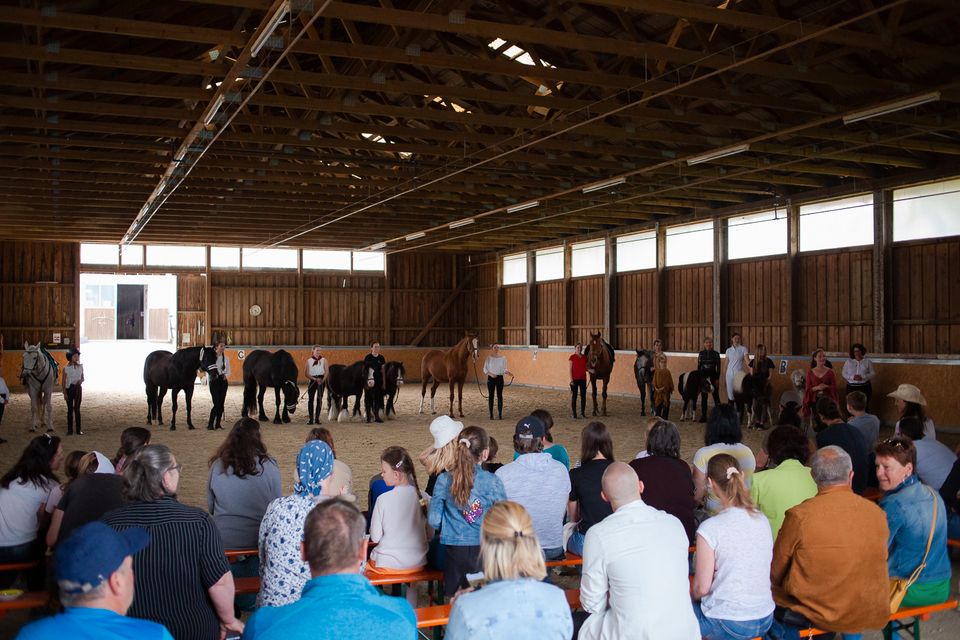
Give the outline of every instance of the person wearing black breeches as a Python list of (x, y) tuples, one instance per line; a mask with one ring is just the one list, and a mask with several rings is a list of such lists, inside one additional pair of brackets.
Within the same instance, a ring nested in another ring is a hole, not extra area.
[(570, 367), (570, 374), (571, 404), (572, 418), (578, 418), (576, 409), (578, 392), (580, 396), (580, 416), (585, 417), (586, 394), (587, 372), (587, 357), (582, 353), (583, 349), (583, 345), (579, 343), (575, 345), (575, 353), (569, 357)]
[(502, 419), (503, 401), (504, 375), (512, 375), (507, 369), (507, 362), (505, 357), (500, 355), (500, 345), (495, 343), (492, 347), (492, 352), (486, 359), (484, 364), (483, 371), (487, 376), (488, 402), (490, 419), (493, 420), (493, 413), (494, 393), (497, 397), (497, 401), (498, 419)]
[(304, 372), (308, 382), (308, 425), (319, 424), (323, 397), (323, 387), (327, 370), (327, 361), (322, 355), (321, 346), (313, 345), (311, 357), (307, 360)]
[(222, 420), (224, 412), (225, 397), (227, 393), (230, 370), (229, 360), (225, 356), (225, 344), (224, 340), (218, 340), (214, 348), (216, 355), (215, 362), (208, 367), (208, 384), (213, 404), (208, 420), (207, 430), (222, 429)]
[[(699, 352), (698, 356), (697, 367), (701, 374), (706, 377), (711, 381), (713, 389), (712, 393), (715, 407), (720, 404), (719, 387), (720, 370), (721, 366), (720, 354), (714, 350), (714, 345), (712, 337), (707, 336), (704, 340), (703, 345), (703, 350)], [(701, 392), (701, 417), (700, 422), (705, 423), (707, 420), (707, 392)]]
[(62, 391), (67, 404), (67, 435), (73, 435), (75, 423), (77, 435), (83, 435), (81, 421), (80, 408), (82, 400), (82, 385), (84, 378), (83, 365), (79, 363), (80, 351), (76, 346), (67, 350), (68, 363), (64, 368), (62, 375)]

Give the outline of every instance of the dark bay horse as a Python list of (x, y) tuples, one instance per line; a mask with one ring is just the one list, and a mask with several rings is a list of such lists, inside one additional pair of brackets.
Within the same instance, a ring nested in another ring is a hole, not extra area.
[(283, 392), (284, 400), (282, 414), (282, 423), (290, 423), (289, 415), (295, 412), (299, 398), (299, 390), (297, 386), (298, 368), (292, 356), (286, 351), (282, 349), (272, 353), (265, 350), (255, 350), (247, 355), (243, 365), (244, 393), (244, 401), (242, 416), (246, 417), (259, 408), (258, 420), (264, 421), (268, 420), (263, 403), (264, 396), (268, 388), (273, 388), (275, 392), (275, 411), (274, 424), (281, 424), (281, 391)]
[(423, 413), (424, 399), (428, 383), (432, 382), (430, 405), (431, 413), (435, 415), (434, 398), (438, 386), (442, 383), (449, 383), (450, 395), (450, 406), (449, 415), (453, 417), (454, 386), (457, 385), (460, 418), (464, 416), (462, 408), (462, 390), (467, 374), (467, 359), (471, 354), (475, 361), (478, 357), (478, 342), (477, 335), (466, 331), (464, 337), (449, 351), (431, 350), (424, 355), (421, 366), (421, 373), (422, 385), (419, 413)]
[[(365, 366), (363, 361), (357, 361), (349, 365), (334, 364), (330, 366), (326, 380), (327, 395), (329, 408), (328, 419), (332, 420), (343, 421), (360, 414), (360, 404), (361, 396), (365, 397), (365, 407), (367, 422), (371, 421), (371, 412), (376, 410), (373, 404), (373, 394), (365, 392), (368, 380), (372, 379), (372, 368)], [(354, 409), (350, 412), (350, 397), (355, 397)]]
[(404, 384), (405, 367), (401, 361), (391, 361), (386, 363), (385, 372), (385, 398), (386, 406), (384, 412), (384, 419), (388, 419), (391, 412), (396, 416), (395, 401), (399, 394), (400, 387)]
[(145, 358), (143, 374), (148, 407), (147, 423), (152, 426), (154, 418), (162, 426), (161, 404), (168, 389), (171, 391), (172, 411), (170, 430), (176, 430), (177, 397), (180, 391), (184, 391), (187, 413), (188, 429), (195, 429), (191, 419), (192, 401), (198, 369), (202, 370), (204, 357), (214, 352), (212, 348), (200, 346), (181, 349), (172, 354), (165, 350), (154, 351)]
[(601, 333), (590, 333), (590, 340), (588, 344), (587, 355), (588, 370), (592, 392), (593, 406), (593, 416), (598, 416), (597, 389), (597, 381), (602, 380), (602, 403), (601, 408), (603, 416), (607, 416), (607, 388), (614, 364), (614, 357), (613, 348), (601, 337)]

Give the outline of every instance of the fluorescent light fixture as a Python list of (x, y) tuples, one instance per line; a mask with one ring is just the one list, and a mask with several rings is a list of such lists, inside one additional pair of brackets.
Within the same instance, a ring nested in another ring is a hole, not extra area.
[(370, 251), (376, 251), (382, 249), (386, 247), (386, 242), (380, 242), (370, 246), (365, 250)]
[(449, 229), (455, 229), (473, 224), (476, 220), (473, 218), (468, 218), (453, 222), (448, 225)]
[(514, 206), (507, 209), (507, 213), (510, 214), (514, 213), (539, 206), (540, 202), (535, 200), (536, 201), (531, 201)]
[(213, 120), (218, 112), (224, 101), (224, 96), (221, 94), (216, 97), (209, 110), (204, 120), (204, 126), (209, 125)]
[(719, 149), (696, 156), (690, 158), (686, 161), (688, 165), (694, 165), (719, 159), (748, 151), (750, 147), (749, 144), (742, 144)]
[(405, 239), (407, 241), (411, 241), (419, 239), (425, 237), (426, 233), (422, 231), (421, 232), (417, 232), (406, 236)]
[(900, 100), (879, 105), (843, 116), (843, 120), (844, 124), (849, 124), (876, 117), (885, 115), (906, 109), (941, 100), (941, 93), (937, 91), (927, 93), (914, 96)]
[(264, 46), (268, 40), (290, 10), (289, 2), (284, 2), (266, 24), (261, 32), (257, 36), (251, 48), (251, 56), (256, 57)]
[(592, 184), (587, 186), (582, 189), (582, 193), (586, 194), (624, 184), (626, 181), (625, 177), (618, 178)]

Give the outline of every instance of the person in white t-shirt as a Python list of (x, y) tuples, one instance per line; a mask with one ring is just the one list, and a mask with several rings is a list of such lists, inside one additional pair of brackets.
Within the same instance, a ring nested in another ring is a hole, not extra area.
[(74, 431), (74, 421), (76, 425), (76, 435), (83, 435), (81, 423), (80, 407), (82, 400), (82, 384), (84, 380), (83, 365), (79, 363), (80, 351), (77, 347), (71, 347), (67, 352), (68, 364), (64, 367), (62, 375), (62, 390), (67, 406), (67, 435), (72, 435)]
[(706, 480), (721, 503), (721, 511), (701, 524), (697, 532), (696, 566), (693, 582), (694, 611), (700, 624), (700, 635), (706, 640), (746, 639), (764, 636), (772, 624), (775, 605), (772, 596), (770, 579), (773, 545), (772, 533), (768, 521), (754, 505), (736, 459), (728, 454), (719, 453), (709, 460)]
[(749, 353), (747, 347), (742, 344), (742, 339), (740, 333), (734, 333), (731, 337), (731, 346), (726, 350), (725, 355), (727, 364), (726, 369), (725, 379), (728, 401), (733, 402), (734, 398), (734, 383), (737, 373), (741, 372), (745, 373), (749, 373)]
[[(312, 349), (312, 355), (307, 361), (304, 370), (304, 374), (308, 381), (308, 425), (320, 424), (320, 415), (323, 397), (323, 388), (327, 371), (327, 362), (319, 345), (314, 345)], [(314, 403), (316, 395), (316, 406)]]
[[(387, 485), (394, 488), (380, 496), (377, 500), (371, 515), (370, 530), (370, 540), (377, 545), (371, 552), (367, 572), (380, 575), (415, 572), (425, 566), (429, 543), (432, 533), (426, 523), (424, 499), (419, 489), (412, 459), (405, 448), (394, 446), (386, 449), (381, 456), (381, 475)], [(417, 582), (408, 586), (406, 597), (414, 608), (417, 603)]]

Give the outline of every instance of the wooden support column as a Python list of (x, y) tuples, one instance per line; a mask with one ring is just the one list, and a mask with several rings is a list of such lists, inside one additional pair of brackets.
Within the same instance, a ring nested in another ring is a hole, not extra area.
[(392, 326), (392, 291), (391, 280), (392, 272), (390, 255), (385, 255), (384, 270), (384, 283), (381, 312), (383, 316), (383, 335), (381, 339), (383, 345), (393, 345)]
[(535, 252), (526, 252), (527, 268), (526, 298), (525, 321), (525, 336), (527, 345), (534, 345), (538, 344), (536, 327), (537, 321), (536, 307), (537, 303), (536, 272), (536, 267)]
[(298, 345), (305, 345), (304, 319), (305, 313), (304, 287), (303, 282), (304, 277), (303, 270), (303, 250), (298, 248), (297, 253), (298, 258), (297, 271), (296, 326), (296, 340)]
[[(197, 340), (200, 345), (205, 345), (213, 341), (208, 339), (208, 335), (212, 337), (211, 314), (212, 283), (211, 260), (211, 248), (208, 244), (206, 248), (206, 255), (204, 279), (204, 322), (198, 335)], [(242, 259), (242, 250), (241, 252), (241, 261)], [(227, 336), (224, 336), (225, 341)]]
[(892, 299), (887, 290), (892, 281), (892, 236), (893, 214), (893, 192), (889, 190), (879, 190), (874, 193), (874, 233), (873, 256), (873, 293), (874, 337), (873, 343), (869, 348), (875, 353), (890, 353), (894, 351), (890, 326), (891, 310), (890, 303)]
[(713, 307), (712, 330), (715, 344), (724, 344), (727, 333), (728, 307), (728, 283), (727, 252), (728, 220), (724, 218), (715, 220), (713, 238), (714, 256), (712, 280), (713, 290)]
[(81, 298), (80, 275), (81, 270), (80, 247), (80, 242), (74, 244), (73, 252), (74, 274), (73, 290), (74, 292), (74, 313), (73, 332), (71, 345), (79, 347), (81, 338), (80, 333), (80, 316)]
[(562, 337), (561, 344), (566, 344), (570, 343), (571, 324), (572, 293), (572, 284), (571, 280), (572, 266), (572, 254), (570, 246), (565, 240), (563, 245), (564, 263), (563, 300), (562, 331)]
[(798, 307), (799, 292), (798, 264), (797, 256), (799, 252), (799, 207), (790, 202), (787, 206), (788, 247), (786, 277), (787, 294), (784, 299), (787, 306), (785, 310), (786, 324), (786, 350), (789, 355), (795, 355), (801, 352), (798, 333), (796, 329), (796, 311)]
[(417, 347), (444, 314), (459, 297), (473, 279), (474, 271), (469, 271), (466, 276), (460, 280), (460, 284), (454, 289), (437, 310), (426, 325), (415, 338), (409, 346), (413, 347)]
[(611, 345), (618, 347), (616, 319), (618, 315), (618, 293), (616, 289), (616, 243), (614, 238), (608, 236), (604, 239), (605, 255), (605, 271), (603, 281), (603, 324), (604, 334)]
[(502, 343), (504, 339), (503, 324), (504, 326), (504, 293), (502, 284), (503, 272), (503, 258), (497, 255), (496, 262), (496, 277), (495, 281), (496, 287), (494, 299), (495, 301), (495, 309), (494, 314), (495, 322), (493, 343)]
[[(664, 285), (665, 281), (664, 272), (666, 256), (666, 241), (665, 228), (658, 223), (656, 227), (656, 274), (654, 279), (656, 290), (654, 298), (654, 319), (655, 339), (664, 340), (664, 330), (665, 300)], [(650, 346), (645, 345), (641, 348), (652, 348), (652, 342)], [(666, 349), (672, 345), (665, 345)]]

